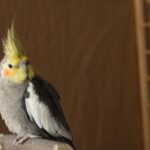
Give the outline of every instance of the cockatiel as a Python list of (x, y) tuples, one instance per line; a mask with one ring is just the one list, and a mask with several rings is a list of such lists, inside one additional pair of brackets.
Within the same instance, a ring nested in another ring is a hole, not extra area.
[(23, 48), (19, 39), (14, 29), (13, 25), (8, 31), (6, 39), (3, 40), (4, 57), (1, 62), (0, 67), (0, 111), (1, 115), (10, 131), (17, 135), (17, 139), (13, 142), (16, 144), (21, 144), (27, 140), (27, 139), (36, 137), (40, 136), (49, 139), (67, 143), (74, 147), (72, 139), (72, 135), (69, 127), (66, 121), (61, 107), (59, 103), (59, 96), (54, 87), (46, 81), (42, 79), (42, 78), (35, 74), (30, 63), (29, 62), (27, 57), (24, 52)]

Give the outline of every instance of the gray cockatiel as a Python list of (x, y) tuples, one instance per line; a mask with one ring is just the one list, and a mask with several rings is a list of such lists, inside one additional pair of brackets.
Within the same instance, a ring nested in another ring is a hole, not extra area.
[(40, 77), (34, 74), (32, 67), (27, 58), (24, 52), (21, 44), (16, 34), (12, 25), (11, 29), (8, 30), (7, 37), (3, 42), (3, 47), (5, 55), (1, 62), (0, 67), (0, 112), (6, 124), (10, 131), (18, 135), (15, 141), (15, 144), (21, 144), (30, 138), (41, 136), (41, 137), (62, 142), (68, 143), (73, 147), (72, 137), (70, 129), (64, 117), (62, 109), (59, 103), (59, 96), (53, 86), (44, 80)]

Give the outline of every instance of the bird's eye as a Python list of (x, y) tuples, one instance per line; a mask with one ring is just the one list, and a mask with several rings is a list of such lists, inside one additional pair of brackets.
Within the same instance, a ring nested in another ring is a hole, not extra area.
[(27, 65), (31, 64), (30, 63), (27, 59), (26, 64)]
[(8, 67), (11, 68), (13, 67), (12, 64), (8, 64)]

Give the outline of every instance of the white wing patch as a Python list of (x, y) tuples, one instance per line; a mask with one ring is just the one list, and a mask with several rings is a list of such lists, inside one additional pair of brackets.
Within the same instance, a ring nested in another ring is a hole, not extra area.
[(35, 122), (38, 126), (38, 127), (42, 129), (42, 128), (46, 130), (49, 134), (56, 136), (63, 136), (69, 139), (71, 139), (71, 135), (61, 127), (58, 124), (52, 116), (47, 106), (39, 100), (39, 96), (35, 93), (34, 86), (30, 81), (27, 91), (31, 95), (27, 98), (25, 98), (25, 103), (27, 111), (28, 114), (31, 121), (35, 121)]

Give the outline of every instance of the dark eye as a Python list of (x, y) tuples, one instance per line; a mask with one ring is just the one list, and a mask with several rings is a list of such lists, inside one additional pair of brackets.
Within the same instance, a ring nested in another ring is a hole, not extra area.
[(27, 59), (26, 64), (26, 65), (30, 65), (28, 64), (30, 63)]
[(11, 68), (13, 67), (12, 64), (8, 64), (8, 67)]

